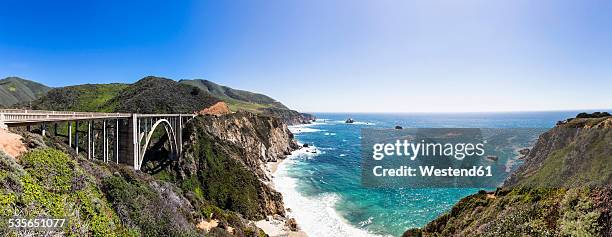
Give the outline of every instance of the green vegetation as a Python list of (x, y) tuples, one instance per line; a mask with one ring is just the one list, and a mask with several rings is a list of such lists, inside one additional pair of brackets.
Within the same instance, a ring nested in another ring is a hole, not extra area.
[(117, 105), (114, 112), (143, 113), (191, 113), (199, 111), (212, 105), (220, 100), (213, 97), (209, 94), (189, 85), (181, 84), (169, 79), (149, 76), (133, 84), (121, 91), (118, 95), (107, 103), (111, 105)]
[(219, 99), (225, 101), (232, 110), (237, 109), (243, 109), (252, 112), (258, 111), (262, 108), (275, 108), (288, 110), (288, 108), (279, 102), (265, 95), (242, 90), (235, 89), (225, 86), (219, 85), (213, 82), (206, 80), (196, 79), (194, 80), (181, 80), (180, 83), (197, 87), (203, 91), (206, 92)]
[(116, 103), (109, 103), (110, 100), (119, 94), (119, 92), (126, 88), (129, 85), (116, 83), (114, 84), (89, 84), (59, 88), (49, 91), (46, 96), (45, 96), (32, 103), (35, 109), (69, 111), (100, 112), (115, 112), (117, 105)]
[(198, 234), (193, 227), (183, 216), (179, 207), (173, 206), (153, 189), (149, 184), (127, 172), (123, 172), (121, 176), (110, 176), (102, 180), (102, 185), (108, 198), (112, 203), (128, 226), (137, 229), (139, 233), (143, 236), (197, 236)]
[(235, 112), (240, 111), (245, 111), (253, 113), (276, 117), (280, 118), (290, 124), (295, 124), (308, 122), (314, 118), (312, 115), (300, 113), (290, 109), (281, 103), (265, 95), (235, 89), (217, 84), (207, 80), (195, 79), (197, 80), (181, 80), (179, 83), (196, 87), (216, 98), (223, 101), (227, 104), (231, 111)]
[(511, 190), (501, 189), (489, 194), (485, 192), (466, 197), (454, 206), (450, 212), (433, 221), (421, 230), (410, 230), (412, 236), (513, 236), (517, 234), (529, 236), (598, 236), (601, 229), (598, 219), (601, 214), (589, 200), (589, 189), (546, 189), (516, 188)]
[(570, 189), (560, 203), (560, 212), (562, 215), (558, 221), (560, 229), (560, 234), (564, 236), (598, 236), (602, 227), (598, 224), (598, 220), (601, 214), (599, 211), (595, 210), (592, 202), (586, 194), (589, 193), (589, 189)]
[(544, 185), (549, 185), (549, 187), (558, 187), (566, 180), (563, 180), (563, 176), (559, 175), (565, 165), (565, 157), (573, 148), (573, 146), (569, 146), (559, 150), (557, 150), (550, 154), (548, 158), (544, 161), (541, 167), (537, 173), (531, 176), (523, 178), (525, 179), (520, 182), (520, 185), (529, 185), (533, 186)]
[[(53, 149), (37, 149), (23, 155), (20, 159), (21, 164), (17, 164), (12, 158), (1, 155), (0, 192), (0, 215), (4, 218), (16, 215), (32, 218), (43, 216), (68, 219), (67, 224), (63, 230), (69, 236), (129, 236), (135, 234), (122, 225), (117, 215), (106, 200), (103, 194), (97, 187), (93, 178), (85, 173), (76, 162), (60, 151)], [(4, 231), (11, 231), (0, 226)]]
[(189, 152), (193, 152), (194, 157), (198, 159), (196, 161), (202, 168), (198, 170), (197, 176), (189, 177), (183, 180), (182, 185), (183, 189), (193, 191), (196, 197), (200, 197), (223, 209), (234, 211), (243, 214), (246, 218), (253, 219), (257, 219), (266, 217), (259, 211), (259, 206), (257, 188), (261, 185), (256, 176), (237, 161), (230, 158), (223, 153), (223, 149), (218, 149), (210, 138), (206, 136), (200, 136), (197, 143), (194, 143)]

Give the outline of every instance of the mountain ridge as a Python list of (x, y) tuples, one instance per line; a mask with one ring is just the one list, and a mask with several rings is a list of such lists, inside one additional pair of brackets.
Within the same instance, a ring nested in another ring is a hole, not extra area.
[(0, 106), (4, 107), (8, 107), (19, 103), (23, 103), (30, 102), (36, 99), (45, 94), (52, 89), (52, 88), (42, 84), (29, 80), (24, 79), (19, 77), (7, 77), (0, 80)]

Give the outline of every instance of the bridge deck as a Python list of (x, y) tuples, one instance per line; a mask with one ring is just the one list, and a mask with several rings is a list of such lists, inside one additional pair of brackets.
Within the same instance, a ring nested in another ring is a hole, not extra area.
[(30, 123), (53, 122), (68, 121), (83, 120), (106, 119), (121, 119), (130, 118), (134, 115), (139, 118), (150, 117), (176, 117), (185, 116), (183, 117), (193, 116), (193, 114), (141, 114), (119, 113), (109, 113), (87, 112), (54, 111), (35, 110), (2, 109), (4, 110), (0, 110), (0, 123), (3, 123), (7, 125), (12, 124), (26, 124)]

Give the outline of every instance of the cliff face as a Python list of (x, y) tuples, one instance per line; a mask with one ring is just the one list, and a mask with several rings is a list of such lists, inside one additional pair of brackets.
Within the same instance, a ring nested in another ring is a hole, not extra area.
[(286, 123), (290, 125), (304, 124), (308, 124), (312, 122), (312, 121), (316, 119), (314, 115), (309, 114), (305, 113), (301, 113), (293, 110), (287, 110), (272, 108), (265, 108), (262, 113), (270, 116), (277, 117), (284, 121)]
[(188, 124), (185, 133), (184, 155), (180, 160), (177, 168), (182, 184), (192, 186), (194, 199), (207, 200), (220, 208), (235, 211), (250, 219), (262, 219), (269, 215), (279, 214), (284, 215), (284, 208), (281, 195), (265, 183), (269, 180), (264, 170), (266, 162), (282, 159), (297, 147), (292, 135), (285, 124), (277, 118), (261, 116), (245, 112), (239, 112), (221, 116), (198, 116)]
[(462, 199), (449, 212), (434, 220), (421, 229), (410, 229), (403, 236), (514, 236), (518, 235), (537, 236), (612, 236), (612, 116), (598, 118), (578, 118), (559, 123), (556, 127), (541, 135), (534, 147), (525, 158), (525, 162), (515, 173), (510, 176), (502, 187), (493, 192), (482, 191)]
[(504, 184), (506, 187), (519, 185), (524, 186), (549, 187), (568, 187), (599, 186), (612, 183), (612, 117), (604, 117), (602, 118), (576, 118), (559, 124), (555, 127), (541, 135), (534, 147), (525, 158), (525, 162), (517, 171), (512, 174)]

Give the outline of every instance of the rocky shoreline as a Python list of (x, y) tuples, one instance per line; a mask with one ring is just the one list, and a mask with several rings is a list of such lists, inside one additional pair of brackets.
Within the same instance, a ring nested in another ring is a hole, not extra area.
[[(273, 237), (276, 236), (304, 237), (308, 236), (305, 232), (300, 230), (299, 225), (299, 220), (297, 220), (291, 216), (291, 209), (285, 208), (287, 214), (284, 216), (274, 215), (276, 216), (269, 216), (264, 220), (262, 220), (255, 222), (256, 226), (261, 229), (269, 235)], [(266, 174), (272, 178), (275, 174), (278, 169), (278, 167), (287, 157), (274, 161), (267, 162), (266, 167)], [(271, 187), (274, 188), (274, 183), (270, 182)]]
[[(260, 207), (258, 213), (264, 214), (254, 218), (255, 225), (270, 236), (307, 236), (304, 232), (300, 231), (298, 223), (295, 219), (290, 217), (290, 210), (285, 208), (282, 195), (274, 189), (273, 177), (279, 164), (285, 160), (292, 152), (300, 149), (286, 123), (280, 118), (262, 116), (246, 112), (239, 112), (218, 116), (210, 115), (198, 117), (188, 128), (186, 133), (190, 135), (192, 143), (202, 145), (202, 137), (212, 138), (213, 142), (220, 144), (215, 150), (223, 150), (229, 158), (239, 161), (246, 168), (255, 175), (262, 185), (258, 185), (258, 200)], [(185, 177), (198, 173), (201, 168), (197, 167), (199, 162), (190, 162), (191, 158), (186, 158), (179, 167), (190, 167), (184, 173)], [(197, 152), (192, 155), (197, 157)], [(190, 165), (186, 163), (194, 164), (195, 166)], [(191, 150), (188, 145), (187, 150)]]

